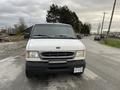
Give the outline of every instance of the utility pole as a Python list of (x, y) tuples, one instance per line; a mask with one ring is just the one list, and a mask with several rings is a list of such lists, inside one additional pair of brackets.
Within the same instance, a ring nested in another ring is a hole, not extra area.
[(98, 36), (99, 35), (100, 31), (101, 24), (99, 23), (97, 31)]
[(110, 31), (113, 18), (115, 8), (116, 4), (116, 0), (114, 0), (113, 9), (111, 15), (110, 21), (107, 33), (107, 37)]
[(104, 11), (103, 19), (101, 27), (101, 34), (102, 36), (103, 28), (104, 24), (105, 16), (106, 13)]

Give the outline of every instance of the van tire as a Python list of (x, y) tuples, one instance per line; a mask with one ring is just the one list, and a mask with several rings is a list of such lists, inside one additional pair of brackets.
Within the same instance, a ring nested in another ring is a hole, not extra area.
[(27, 68), (25, 73), (27, 78), (31, 78), (33, 75)]

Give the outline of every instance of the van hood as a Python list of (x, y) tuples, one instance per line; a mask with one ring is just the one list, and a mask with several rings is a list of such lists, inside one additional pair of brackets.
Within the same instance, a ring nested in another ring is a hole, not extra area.
[(81, 50), (85, 50), (85, 47), (81, 41), (77, 39), (30, 39), (28, 42), (26, 49), (27, 50), (42, 51), (68, 51)]

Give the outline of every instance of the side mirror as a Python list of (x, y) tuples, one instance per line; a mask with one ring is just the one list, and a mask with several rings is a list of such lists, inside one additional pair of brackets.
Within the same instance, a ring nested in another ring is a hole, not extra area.
[(79, 39), (82, 39), (80, 35), (77, 35), (78, 40)]
[(24, 36), (25, 39), (29, 39), (30, 37), (30, 33), (25, 33)]

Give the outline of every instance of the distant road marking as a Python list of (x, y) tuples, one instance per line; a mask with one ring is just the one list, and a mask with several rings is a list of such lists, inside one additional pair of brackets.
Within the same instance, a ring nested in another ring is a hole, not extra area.
[[(92, 80), (93, 81), (97, 81), (98, 80), (104, 82), (102, 83), (106, 83), (106, 80), (105, 80), (101, 77), (96, 74), (92, 71), (87, 68), (86, 68), (84, 73), (83, 76), (78, 78), (79, 77), (68, 75), (69, 76), (65, 75), (66, 76), (58, 75), (60, 76), (50, 78), (48, 85), (47, 90), (58, 90), (58, 88), (64, 88), (66, 90), (70, 88), (73, 90), (77, 88), (75, 87), (78, 87), (78, 83), (82, 83), (82, 80), (86, 82)], [(84, 79), (79, 79), (82, 78)]]
[(0, 46), (4, 45), (2, 46), (7, 45), (15, 44), (15, 42), (4, 42), (6, 43), (1, 43)]
[(120, 62), (120, 57), (119, 59), (114, 57), (102, 55), (105, 57), (117, 62)]
[(94, 80), (99, 77), (99, 76), (90, 70), (86, 68), (84, 74), (86, 77), (87, 75), (87, 79), (93, 79)]
[[(0, 88), (4, 86), (9, 86), (9, 84), (11, 84), (10, 82), (14, 81), (17, 77), (22, 71), (22, 66), (18, 65), (17, 65), (13, 62), (17, 60), (15, 59), (17, 56), (14, 57), (8, 57), (4, 59), (3, 58), (0, 62), (0, 71), (1, 69), (0, 74)], [(8, 84), (6, 84), (7, 82)]]
[(97, 80), (101, 80), (105, 83), (108, 81), (104, 79), (100, 76), (96, 74), (87, 68), (86, 67), (83, 77), (84, 78), (87, 80), (95, 80), (93, 81)]
[(0, 60), (0, 63), (13, 60), (13, 59), (19, 57), (17, 56), (13, 56), (15, 57), (11, 56), (9, 57), (8, 57), (4, 59)]

